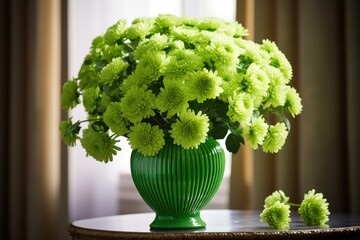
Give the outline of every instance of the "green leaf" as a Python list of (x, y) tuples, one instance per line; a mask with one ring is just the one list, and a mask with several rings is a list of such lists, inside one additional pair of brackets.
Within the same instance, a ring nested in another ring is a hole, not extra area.
[(217, 117), (224, 119), (228, 119), (228, 116), (226, 115), (228, 111), (228, 104), (220, 100), (216, 99), (215, 100), (215, 104)]
[(240, 141), (239, 139), (235, 134), (231, 133), (227, 136), (225, 143), (226, 147), (228, 151), (233, 153), (237, 153), (240, 147)]
[(284, 108), (282, 107), (278, 107), (280, 108), (275, 109), (274, 114), (277, 116), (280, 121), (284, 122), (288, 130), (289, 132), (291, 128), (291, 126), (289, 119), (286, 116), (284, 112)]
[(230, 124), (228, 125), (231, 132), (231, 134), (233, 134), (237, 139), (240, 143), (245, 144), (245, 141), (242, 135), (243, 133), (242, 134), (242, 129), (238, 127), (240, 126)]
[(77, 134), (78, 134), (81, 128), (80, 125), (80, 123), (82, 122), (78, 121), (76, 122), (67, 128), (67, 130), (65, 134), (65, 136), (72, 133)]
[(285, 118), (283, 119), (286, 126), (289, 132), (291, 129), (291, 125), (289, 119), (287, 117), (283, 117)]
[(104, 60), (99, 60), (95, 61), (95, 68), (99, 73), (107, 64), (108, 66), (108, 62)]
[(97, 132), (101, 131), (104, 132), (108, 131), (109, 127), (104, 123), (106, 122), (99, 120), (101, 121), (96, 121), (91, 124), (92, 129)]
[(123, 46), (124, 51), (128, 53), (131, 52), (135, 51), (133, 50), (135, 49), (131, 46), (132, 45), (128, 43), (124, 43)]
[(128, 53), (134, 52), (140, 41), (139, 39), (134, 39), (130, 42), (124, 42), (122, 45), (125, 52)]
[(225, 138), (228, 132), (228, 127), (225, 123), (221, 122), (216, 122), (213, 124), (213, 128), (210, 130), (209, 135), (216, 139), (221, 139)]

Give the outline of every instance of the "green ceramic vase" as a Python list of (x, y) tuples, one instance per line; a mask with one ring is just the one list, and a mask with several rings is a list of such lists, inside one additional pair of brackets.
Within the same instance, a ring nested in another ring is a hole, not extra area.
[(156, 214), (155, 220), (150, 225), (151, 228), (173, 229), (185, 229), (204, 228), (207, 224), (200, 218), (200, 210), (206, 206), (213, 197), (217, 191), (223, 178), (225, 166), (225, 158), (224, 151), (216, 140), (208, 138), (205, 143), (199, 145), (197, 149), (183, 149), (181, 146), (173, 144), (166, 144), (162, 150), (155, 156), (145, 156), (134, 150), (131, 155), (131, 171), (133, 180), (137, 189), (144, 200)]

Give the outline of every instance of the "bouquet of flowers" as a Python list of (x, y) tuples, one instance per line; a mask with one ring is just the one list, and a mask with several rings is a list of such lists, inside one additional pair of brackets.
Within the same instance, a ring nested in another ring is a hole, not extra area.
[(302, 112), (301, 99), (297, 91), (289, 85), (292, 77), (292, 69), (290, 63), (274, 42), (265, 39), (259, 44), (243, 38), (249, 33), (241, 24), (216, 18), (193, 19), (164, 14), (152, 18), (137, 18), (128, 27), (125, 20), (120, 20), (94, 39), (79, 71), (78, 75), (64, 84), (61, 99), (61, 105), (64, 110), (68, 110), (81, 103), (88, 114), (88, 118), (76, 121), (70, 118), (61, 122), (59, 126), (63, 141), (72, 147), (78, 139), (88, 155), (99, 161), (112, 161), (113, 157), (120, 149), (117, 145), (120, 136), (126, 137), (132, 147), (144, 155), (154, 155), (162, 149), (166, 142), (172, 142), (186, 149), (195, 148), (209, 137), (220, 139), (226, 138), (226, 148), (231, 152), (237, 152), (241, 144), (248, 143), (254, 150), (261, 145), (263, 151), (274, 153), (279, 151), (285, 143), (290, 127), (288, 116), (294, 117)]

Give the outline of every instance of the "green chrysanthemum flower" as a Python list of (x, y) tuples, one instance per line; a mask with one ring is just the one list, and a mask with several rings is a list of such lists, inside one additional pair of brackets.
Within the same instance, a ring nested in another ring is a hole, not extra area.
[(99, 103), (95, 112), (95, 114), (99, 116), (103, 115), (103, 114), (107, 108), (109, 104), (111, 104), (113, 101), (113, 99), (108, 95), (104, 93), (101, 96)]
[(269, 127), (268, 132), (263, 143), (262, 148), (264, 152), (276, 153), (281, 149), (284, 144), (288, 134), (288, 131), (284, 123), (280, 122), (282, 123), (277, 123), (276, 125), (272, 126)]
[(232, 24), (234, 28), (234, 32), (233, 37), (236, 38), (241, 38), (248, 35), (249, 34), (247, 29), (243, 27), (243, 25), (237, 22), (232, 22), (234, 23), (230, 23)]
[(237, 94), (235, 93), (234, 92), (233, 97), (229, 97), (228, 102), (229, 103), (227, 115), (233, 123), (234, 122), (239, 122), (241, 126), (245, 126), (249, 124), (252, 115), (254, 110), (253, 105), (253, 101), (250, 96), (245, 93), (241, 93)]
[(267, 91), (269, 87), (269, 80), (266, 74), (259, 66), (254, 63), (252, 63), (248, 68), (246, 74), (241, 83), (241, 90), (249, 94), (253, 97), (254, 102), (254, 106), (255, 108), (259, 107), (263, 100), (267, 95)]
[(144, 19), (144, 21), (134, 22), (133, 23), (130, 27), (126, 29), (125, 34), (126, 37), (130, 39), (135, 39), (139, 38), (142, 39), (154, 32), (154, 20), (152, 19)]
[(241, 79), (237, 82), (240, 83), (242, 78), (243, 78), (244, 74), (237, 71), (237, 65), (223, 65), (216, 67), (216, 70), (218, 74), (218, 76), (222, 78), (224, 82), (234, 78), (235, 75), (238, 75), (237, 79)]
[(146, 86), (141, 88), (132, 88), (127, 92), (121, 100), (121, 104), (120, 104), (122, 112), (123, 112), (123, 116), (131, 122), (134, 123), (140, 122), (142, 119), (147, 118), (151, 116), (155, 116), (153, 109), (155, 109), (155, 101), (156, 97), (151, 90), (146, 90)]
[(274, 204), (269, 207), (266, 207), (260, 215), (261, 219), (259, 220), (262, 222), (266, 222), (271, 227), (269, 228), (285, 230), (290, 228), (289, 223), (291, 222), (290, 215), (290, 206), (279, 201), (276, 201)]
[(201, 143), (205, 142), (207, 134), (209, 130), (209, 120), (207, 116), (202, 114), (200, 110), (196, 115), (192, 110), (188, 110), (179, 114), (179, 120), (172, 124), (170, 132), (175, 144), (181, 145), (183, 148), (187, 149), (191, 148), (195, 148)]
[(139, 75), (134, 73), (130, 75), (121, 83), (120, 88), (124, 93), (125, 93), (131, 89), (134, 88), (140, 88), (144, 86), (146, 86), (145, 81), (144, 79), (139, 76), (137, 76)]
[(216, 30), (224, 27), (226, 23), (226, 21), (225, 20), (214, 17), (209, 17), (202, 19), (198, 25), (199, 29), (211, 31), (216, 31)]
[(166, 66), (168, 62), (168, 60), (165, 54), (166, 53), (162, 51), (160, 52), (155, 52), (151, 51), (143, 55), (142, 57), (139, 61), (135, 72), (136, 75), (143, 79), (144, 83), (150, 83), (150, 82), (158, 80), (164, 71)]
[(110, 103), (103, 115), (103, 121), (108, 125), (112, 132), (113, 132), (120, 136), (127, 134), (129, 132), (128, 127), (128, 122), (125, 120), (121, 111), (121, 103), (119, 102)]
[(123, 20), (120, 20), (116, 23), (107, 29), (107, 30), (104, 37), (107, 44), (111, 45), (115, 43), (121, 38), (124, 36), (126, 28), (127, 28), (125, 19), (121, 19)]
[(183, 41), (179, 40), (174, 40), (170, 43), (170, 47), (175, 50), (178, 49), (183, 50), (185, 49), (185, 45)]
[(182, 18), (183, 24), (181, 25), (185, 26), (197, 28), (200, 23), (201, 23), (201, 19), (195, 18), (188, 18), (184, 17), (186, 18)]
[(122, 57), (119, 57), (112, 59), (112, 61), (108, 64), (100, 71), (99, 76), (102, 83), (108, 83), (110, 84), (119, 77), (120, 73), (122, 73), (128, 66), (129, 65), (120, 58)]
[(118, 141), (112, 138), (108, 135), (108, 133), (100, 131), (96, 131), (90, 127), (90, 128), (83, 130), (83, 135), (81, 139), (80, 140), (83, 147), (86, 150), (87, 154), (91, 156), (98, 161), (104, 162), (106, 163), (113, 160), (113, 155), (116, 155), (117, 151), (122, 150), (117, 146), (115, 145)]
[(137, 17), (139, 18), (135, 18), (132, 22), (132, 24), (145, 23), (154, 24), (155, 22), (155, 18), (153, 17)]
[(75, 124), (73, 124), (71, 119), (66, 119), (68, 120), (61, 121), (59, 125), (59, 129), (61, 137), (65, 144), (69, 146), (75, 146), (76, 140), (79, 139), (79, 136), (78, 136), (80, 129), (79, 123)]
[(217, 31), (213, 31), (203, 30), (202, 32), (212, 33), (216, 33), (214, 34), (215, 36), (217, 32), (220, 35), (222, 35), (223, 32), (226, 36), (233, 37), (235, 35), (238, 29), (237, 28), (235, 25), (235, 24), (229, 22), (223, 21), (223, 24), (219, 25), (219, 27), (215, 30)]
[(92, 42), (91, 47), (90, 56), (94, 58), (95, 56), (95, 58), (100, 55), (105, 44), (105, 39), (103, 35), (98, 35), (100, 36), (95, 37)]
[(155, 25), (160, 28), (168, 28), (173, 26), (177, 26), (181, 25), (182, 21), (182, 18), (175, 16), (177, 15), (169, 14), (160, 14), (155, 20)]
[(270, 54), (271, 60), (271, 66), (273, 66), (277, 68), (281, 71), (284, 76), (287, 84), (292, 77), (292, 69), (291, 65), (283, 53), (280, 51), (275, 43), (269, 40), (263, 40), (261, 48), (263, 49)]
[(263, 142), (267, 133), (268, 125), (265, 121), (263, 117), (258, 117), (257, 119), (253, 120), (249, 126), (245, 126), (244, 128), (245, 134), (246, 139), (248, 140), (250, 145), (253, 149), (257, 149), (259, 144), (260, 145), (264, 143)]
[(163, 50), (169, 47), (170, 43), (169, 38), (167, 35), (156, 33), (148, 39), (144, 39), (144, 40), (140, 42), (136, 49), (134, 51), (134, 59), (138, 59), (137, 60), (141, 59), (143, 55), (149, 52), (158, 52)]
[[(210, 44), (207, 44), (205, 48), (198, 47), (197, 51), (199, 55), (203, 57), (208, 64), (210, 66), (214, 65), (215, 67), (230, 66), (236, 65), (240, 62), (238, 57), (242, 51), (234, 43), (231, 38), (224, 34), (221, 37), (219, 34), (209, 33), (208, 32)], [(203, 37), (206, 33), (202, 33)]]
[(288, 86), (285, 85), (285, 80), (283, 76), (279, 70), (273, 67), (267, 67), (266, 70), (265, 70), (268, 76), (270, 81), (268, 90), (268, 94), (266, 99), (266, 103), (264, 104), (264, 108), (267, 108), (271, 106), (274, 107), (283, 106), (285, 103), (286, 99), (286, 95)]
[(254, 62), (253, 59), (252, 59), (244, 54), (243, 54), (239, 56), (239, 63), (237, 67), (239, 73), (245, 74), (246, 73), (249, 66)]
[(270, 62), (270, 57), (267, 53), (267, 55), (261, 54), (260, 47), (260, 45), (255, 43), (250, 40), (246, 40), (240, 38), (235, 40), (235, 42), (243, 51), (241, 55), (240, 56), (240, 62), (238, 68), (239, 71), (245, 73), (252, 62), (260, 66), (268, 65)]
[(80, 94), (78, 88), (77, 82), (75, 78), (74, 80), (67, 81), (63, 86), (61, 98), (61, 106), (64, 110), (68, 110), (73, 108), (78, 104), (80, 103), (80, 99), (79, 98)]
[(201, 37), (200, 33), (198, 29), (187, 26), (176, 26), (170, 28), (170, 34), (175, 37), (175, 38), (183, 41), (186, 43), (195, 43), (199, 41), (200, 41)]
[(299, 95), (295, 89), (291, 87), (287, 93), (286, 94), (286, 99), (285, 106), (293, 117), (300, 114), (302, 110), (303, 107), (301, 103), (301, 99)]
[(268, 208), (272, 206), (278, 201), (281, 203), (287, 204), (290, 198), (286, 196), (284, 192), (281, 190), (276, 190), (278, 191), (274, 191), (272, 194), (265, 198), (265, 201), (264, 208)]
[(100, 94), (100, 90), (98, 87), (94, 87), (92, 88), (88, 88), (83, 91), (83, 104), (85, 108), (86, 111), (90, 113), (96, 110), (99, 99), (101, 98)]
[(192, 50), (177, 49), (172, 51), (167, 55), (170, 57), (169, 65), (168, 63), (165, 73), (164, 71), (164, 76), (171, 78), (181, 78), (192, 73), (197, 70), (203, 69), (203, 65), (202, 58), (195, 54)]
[(210, 71), (204, 70), (203, 71), (199, 71), (190, 75), (188, 79), (186, 81), (186, 90), (188, 94), (190, 100), (195, 100), (200, 103), (208, 99), (213, 99), (220, 95), (223, 91), (223, 90), (220, 86), (222, 82), (222, 78), (218, 77), (216, 73)]
[(185, 90), (180, 81), (172, 80), (164, 80), (164, 88), (162, 88), (157, 98), (157, 108), (162, 112), (166, 112), (167, 110), (167, 117), (169, 118), (178, 113), (182, 111), (185, 111), (189, 106), (187, 102), (188, 99), (187, 99)]
[(132, 147), (132, 149), (136, 149), (141, 153), (146, 156), (150, 156), (154, 155), (159, 152), (159, 151), (165, 144), (164, 135), (163, 130), (159, 129), (159, 127), (157, 126), (152, 126), (151, 124), (147, 123), (139, 123), (130, 128), (132, 130), (129, 134), (129, 140), (130, 144)]
[(91, 87), (95, 87), (99, 85), (100, 77), (99, 79), (98, 69), (96, 68), (96, 64), (93, 63), (92, 60), (88, 60), (86, 57), (82, 64), (78, 74), (78, 79), (80, 80), (79, 84), (79, 88), (81, 89), (85, 89)]
[(222, 78), (222, 82), (221, 87), (223, 90), (219, 97), (222, 101), (227, 102), (229, 98), (234, 96), (234, 92), (239, 92), (240, 90), (240, 84), (243, 78), (243, 74), (241, 74), (237, 73), (236, 69), (230, 69), (227, 71), (218, 71), (218, 75)]
[(299, 214), (300, 214), (304, 221), (305, 225), (310, 226), (326, 226), (326, 224), (329, 220), (329, 218), (330, 212), (328, 208), (329, 204), (326, 199), (323, 198), (323, 194), (321, 193), (315, 193), (315, 189), (308, 191), (308, 193), (304, 195), (304, 199), (301, 204), (300, 208), (298, 210)]
[(110, 63), (113, 58), (122, 57), (124, 57), (123, 48), (121, 45), (115, 44), (113, 45), (104, 45), (103, 49), (102, 50), (102, 54), (101, 58), (106, 61)]

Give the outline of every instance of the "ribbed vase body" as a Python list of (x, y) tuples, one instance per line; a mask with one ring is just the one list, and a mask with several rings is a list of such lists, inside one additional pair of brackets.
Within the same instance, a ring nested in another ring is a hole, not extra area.
[(199, 145), (197, 149), (183, 149), (181, 146), (173, 144), (166, 144), (164, 148), (155, 156), (145, 156), (134, 150), (131, 156), (131, 172), (134, 183), (143, 199), (156, 214), (156, 219), (149, 225), (153, 228), (181, 229), (182, 228), (203, 228), (207, 224), (200, 218), (200, 210), (206, 206), (216, 193), (221, 183), (223, 177), (225, 165), (225, 157), (224, 152), (216, 140), (208, 138), (205, 143)]

